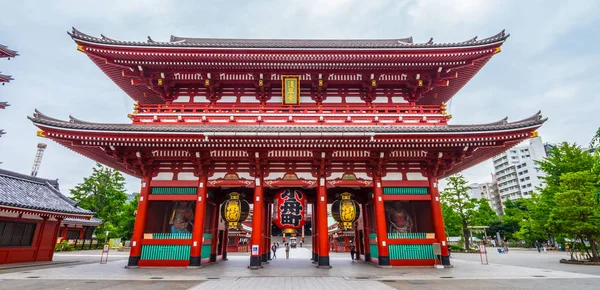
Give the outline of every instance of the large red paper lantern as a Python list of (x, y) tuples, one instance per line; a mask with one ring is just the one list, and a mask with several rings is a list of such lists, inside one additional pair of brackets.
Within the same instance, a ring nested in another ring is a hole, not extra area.
[(274, 197), (274, 212), (273, 214), (274, 222), (280, 229), (297, 229), (304, 226), (306, 219), (307, 201), (305, 193), (298, 189), (292, 188), (280, 190)]

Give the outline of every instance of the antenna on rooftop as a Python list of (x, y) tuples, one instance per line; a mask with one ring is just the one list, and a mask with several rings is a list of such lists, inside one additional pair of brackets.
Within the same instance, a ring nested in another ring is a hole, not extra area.
[(48, 144), (42, 143), (38, 143), (37, 148), (38, 148), (36, 154), (33, 165), (31, 173), (31, 176), (36, 177), (42, 161), (44, 150), (46, 149), (47, 145)]

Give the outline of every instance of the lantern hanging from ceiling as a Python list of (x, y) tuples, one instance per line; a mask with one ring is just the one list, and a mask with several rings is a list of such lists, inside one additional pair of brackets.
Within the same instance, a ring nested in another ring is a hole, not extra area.
[(306, 219), (307, 201), (306, 194), (300, 190), (295, 188), (290, 188), (279, 191), (274, 197), (274, 206), (273, 221), (280, 229), (297, 229), (303, 227)]
[(231, 192), (228, 199), (222, 203), (221, 210), (221, 216), (227, 223), (227, 227), (230, 229), (238, 229), (241, 227), (241, 223), (248, 217), (250, 208), (249, 204), (245, 199), (239, 199), (245, 195), (235, 192)]
[(345, 192), (340, 195), (342, 199), (339, 199), (333, 202), (331, 209), (334, 220), (338, 222), (339, 226), (342, 230), (349, 230), (353, 229), (354, 222), (359, 219), (360, 213), (360, 206), (355, 200), (351, 199), (352, 194), (348, 192)]

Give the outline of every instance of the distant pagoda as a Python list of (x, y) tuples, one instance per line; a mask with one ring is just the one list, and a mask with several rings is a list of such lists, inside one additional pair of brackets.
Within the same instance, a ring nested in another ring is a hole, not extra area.
[[(18, 55), (17, 51), (12, 50), (8, 49), (8, 47), (1, 44), (0, 45), (0, 58), (7, 58), (9, 59)], [(0, 72), (0, 83), (4, 84), (9, 82), (14, 79), (9, 75), (5, 75)], [(8, 102), (2, 101), (0, 101), (0, 109), (4, 109), (8, 106), (9, 106)], [(5, 133), (1, 128), (0, 130), (0, 137)]]

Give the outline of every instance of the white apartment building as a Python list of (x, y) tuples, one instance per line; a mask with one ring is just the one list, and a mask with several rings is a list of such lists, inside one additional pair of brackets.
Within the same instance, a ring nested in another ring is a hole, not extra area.
[(498, 189), (496, 181), (493, 176), (494, 182), (478, 183), (471, 184), (471, 188), (469, 192), (469, 197), (479, 199), (483, 198), (488, 200), (490, 206), (496, 213), (496, 214), (500, 216), (504, 214), (502, 202)]
[(537, 164), (533, 161), (540, 161), (547, 156), (541, 137), (535, 137), (523, 142), (524, 144), (514, 147), (503, 153), (493, 157), (493, 163), (497, 180), (499, 194), (503, 202), (509, 200), (515, 200), (521, 198), (529, 198), (536, 188), (542, 186), (543, 182), (539, 177), (544, 175), (542, 171), (537, 169)]

